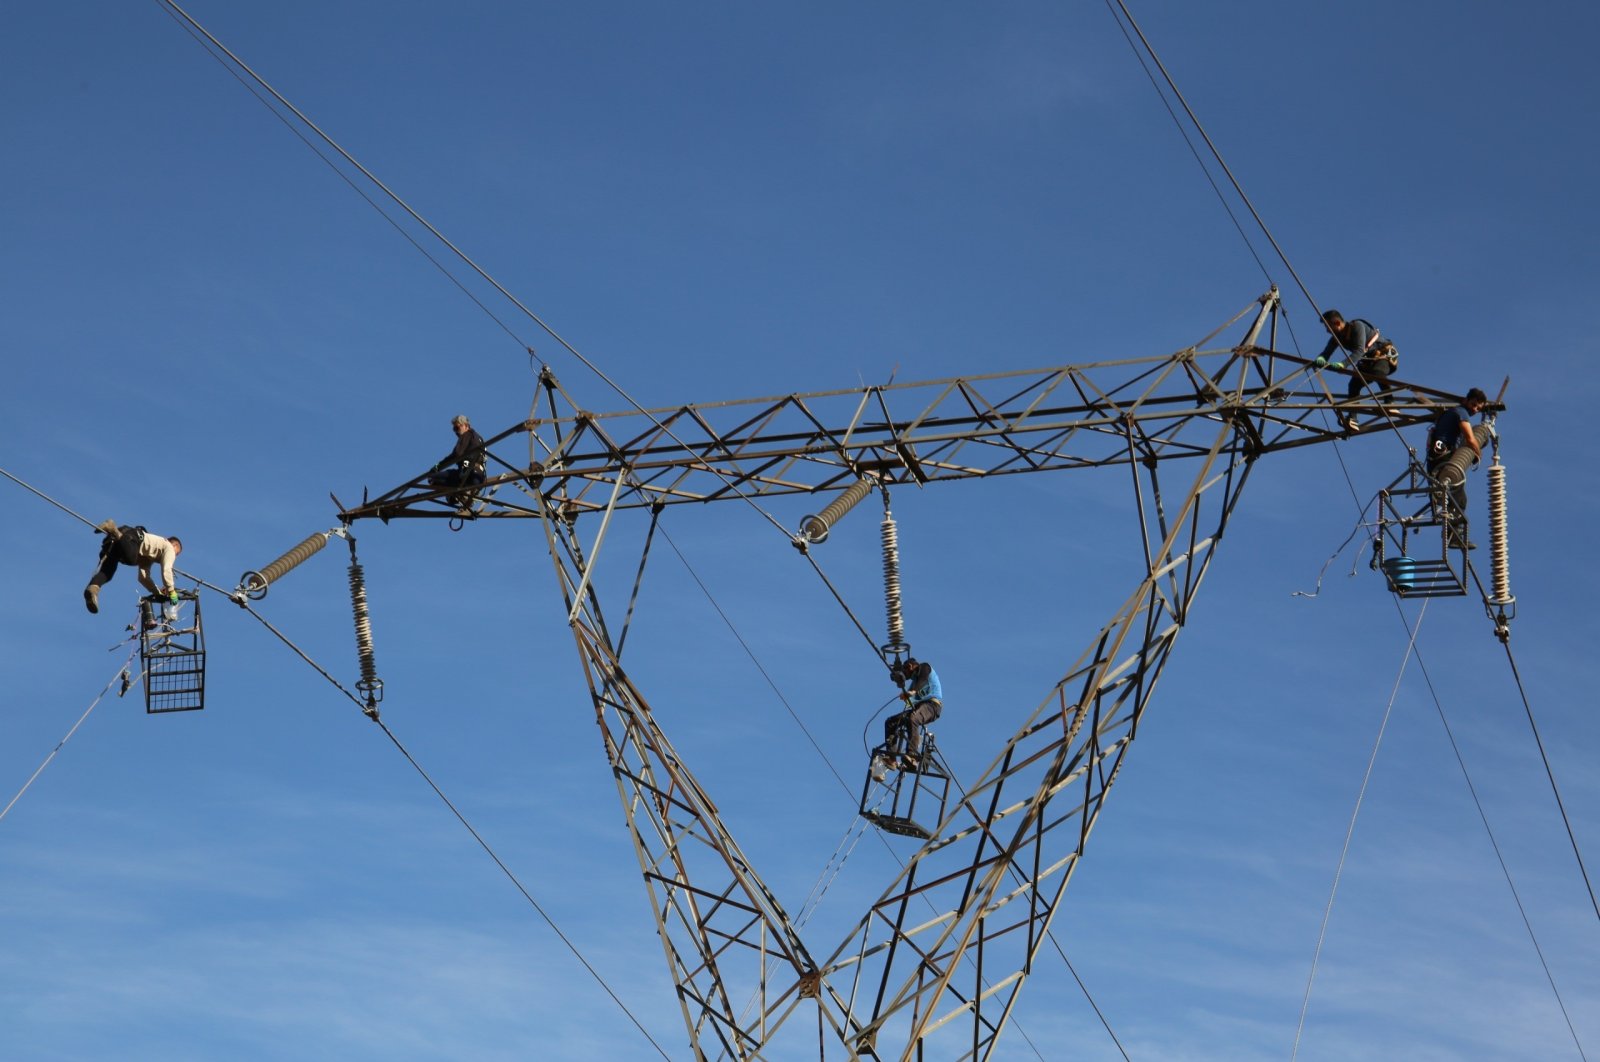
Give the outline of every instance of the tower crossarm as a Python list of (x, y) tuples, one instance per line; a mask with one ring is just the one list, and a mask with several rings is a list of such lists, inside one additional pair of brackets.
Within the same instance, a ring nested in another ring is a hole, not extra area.
[[(851, 389), (607, 413), (578, 410), (559, 386), (549, 388), (551, 408), (489, 439), (487, 480), (474, 499), (475, 516), (536, 518), (543, 502), (576, 515), (591, 511), (820, 493), (842, 489), (869, 471), (886, 483), (942, 481), (1206, 456), (1205, 432), (1187, 431), (1196, 422), (1232, 421), (1234, 449), (1252, 455), (1327, 442), (1344, 437), (1330, 407), (1348, 379), (1338, 370), (1316, 371), (1306, 359), (1254, 344), (1255, 329), (1241, 346), (1187, 349), (1163, 355)], [(459, 495), (428, 484), (424, 475), (340, 513), (343, 520), (457, 517)], [(1454, 396), (1394, 380), (1382, 410), (1397, 428), (1426, 422)], [(1349, 404), (1351, 412), (1380, 412), (1375, 399)], [(528, 458), (509, 458), (525, 441)], [(626, 486), (612, 497), (619, 474)]]

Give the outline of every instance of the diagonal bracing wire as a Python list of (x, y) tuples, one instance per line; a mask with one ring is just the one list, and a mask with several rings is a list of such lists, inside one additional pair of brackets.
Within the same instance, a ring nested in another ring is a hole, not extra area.
[[(1419, 613), (1416, 629), (1411, 629), (1397, 600), (1395, 605), (1400, 622), (1410, 637), (1407, 653), (1416, 660), (1451, 748), (1496, 859), (1500, 866), (1513, 900), (1540, 965), (1580, 1058), (1588, 1059), (1552, 970), (1549, 965), (1528, 913), (1472, 778), (1464, 757), (1457, 743), (1446, 712), (1425, 665), (1420, 649), (1415, 645), (1416, 637), (1420, 630), (1422, 614)], [(1545, 757), (1545, 768), (1579, 865), (1587, 887), (1589, 881), (1578, 846), (1561, 800), (1549, 762)], [(1297, 1052), (1305, 1020), (1311, 989), (1311, 981), (1315, 979), (1316, 960), (1314, 956), (1295, 1040), (1295, 1051)], [(1524, 691), (1512, 659), (1512, 671), (1517, 680), (1532, 731), (1542, 757), (1544, 749)], [(1317, 953), (1320, 953), (1333, 901), (1331, 894), (1317, 944)], [(1337, 891), (1338, 880), (1349, 845), (1349, 836), (1347, 835), (1344, 851), (1341, 855), (1332, 890)], [(1377, 742), (1381, 744), (1383, 727), (1387, 725), (1389, 711), (1386, 711)], [(1592, 886), (1589, 891), (1591, 903), (1596, 903)], [(1356, 821), (1353, 814), (1351, 825), (1352, 832)], [(1365, 778), (1362, 785), (1363, 794), (1367, 783)], [(1359, 812), (1360, 801), (1358, 797), (1356, 814)], [(1390, 710), (1394, 704), (1391, 695)], [(1370, 778), (1371, 763), (1367, 771)], [(1423, 611), (1428, 603), (1424, 600)], [(1376, 743), (1373, 755), (1377, 753)], [(1507, 643), (1508, 657), (1510, 651)]]
[(6, 816), (91, 714), (114, 684), (127, 675), (134, 657), (139, 652), (136, 644), (128, 657), (106, 685), (18, 791), (0, 812), (0, 821)]
[(1508, 640), (1503, 640), (1508, 663), (1516, 683), (1523, 706), (1548, 779), (1592, 905), (1600, 919), (1600, 900), (1596, 900), (1596, 894), (1582, 857), (1572, 825), (1559, 791), (1552, 768), (1536, 723), (1533, 716), (1532, 709)]
[[(618, 383), (568, 341), (538, 314), (505, 287), (323, 130), (246, 63), (172, 0), (157, 0), (209, 46), (219, 52), (329, 147), (448, 250), (473, 273), (489, 285), (634, 409), (646, 415), (670, 438), (682, 445), (675, 435)], [(731, 482), (729, 487), (788, 538), (790, 532), (751, 498)]]
[(1497, 861), (1501, 868), (1514, 902), (1534, 950), (1581, 1058), (1587, 1058), (1570, 1015), (1536, 935), (1530, 918), (1490, 822), (1449, 723), (1441, 701), (1429, 675), (1419, 650), (1415, 653), (1418, 665), (1432, 698), (1451, 749), (1460, 769)]
[(1150, 43), (1133, 17), (1124, 0), (1116, 0), (1117, 7), (1149, 56), (1196, 131), (1204, 142), (1234, 190), (1308, 302), (1316, 310), (1317, 303), (1238, 181)]
[(45, 501), (90, 527), (94, 527), (93, 522), (5, 469), (0, 467), (0, 474), (18, 484)]
[[(273, 105), (266, 100), (268, 96), (290, 114), (320, 141), (344, 160), (471, 271), (490, 286), (633, 408), (650, 419), (658, 429), (680, 446), (683, 441), (625, 389), (449, 239), (240, 58), (172, 0), (157, 0), (189, 34), (320, 158), (455, 285), (525, 350), (533, 350), (439, 261), (418, 242)], [(723, 477), (730, 491), (747, 503), (790, 542), (792, 533), (734, 481)], [(713, 464), (708, 470), (719, 476), (724, 475)], [(812, 559), (813, 569), (822, 576), (821, 567)]]
[(1424, 600), (1416, 625), (1410, 629), (1410, 637), (1391, 691), (1389, 701), (1382, 716), (1367, 765), (1362, 778), (1334, 875), (1315, 945), (1291, 1052), (1291, 1061), (1297, 1057), (1319, 962), (1340, 881), (1366, 791), (1371, 780), (1386, 729), (1392, 714), (1406, 667), (1410, 660), (1427, 606)]
[(503, 860), (417, 761), (390, 728), (353, 693), (342, 685), (286, 636), (252, 608), (233, 595), (222, 591), (243, 608), (375, 722), (401, 754), (567, 948), (663, 1058), (671, 1059), (655, 1039)]
[[(1106, 0), (1106, 6), (1157, 94), (1221, 205), (1258, 267), (1269, 282), (1273, 282), (1273, 278), (1209, 168), (1204, 161), (1167, 97), (1160, 87), (1146, 60), (1146, 53), (1141, 53), (1130, 32), (1130, 28), (1118, 14), (1116, 0)], [(1145, 41), (1146, 51), (1153, 60), (1154, 54)], [(1132, 24), (1131, 15), (1126, 22)]]
[[(1272, 279), (1255, 248), (1191, 139), (1145, 61), (1146, 56), (1159, 72), (1171, 94), (1179, 103), (1190, 124), (1202, 140), (1234, 191), (1314, 312), (1320, 314), (1320, 307), (1238, 180), (1131, 13), (1125, 0), (1106, 0), (1107, 7), (1151, 82), (1222, 206), (1259, 268)], [(1388, 409), (1379, 406), (1391, 429), (1396, 427)], [(1284, 317), (1298, 350), (1298, 338), (1294, 337), (1293, 326), (1285, 309)], [(1139, 39), (1137, 47), (1129, 35), (1130, 31)]]

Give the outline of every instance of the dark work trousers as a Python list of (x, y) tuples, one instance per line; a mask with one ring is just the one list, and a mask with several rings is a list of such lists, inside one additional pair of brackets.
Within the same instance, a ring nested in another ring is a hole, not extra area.
[(428, 482), (432, 486), (452, 488), (457, 487), (475, 487), (484, 483), (486, 479), (485, 473), (480, 469), (465, 469), (457, 467), (443, 470), (429, 477)]
[(1347, 394), (1350, 399), (1356, 399), (1360, 397), (1363, 387), (1369, 382), (1377, 385), (1380, 393), (1387, 392), (1386, 379), (1393, 370), (1387, 359), (1381, 358), (1364, 358), (1356, 362), (1351, 371)]
[(118, 538), (114, 540), (107, 536), (101, 544), (99, 567), (92, 577), (89, 585), (97, 587), (104, 585), (112, 579), (119, 564), (136, 565), (140, 562), (139, 551), (142, 544), (144, 535), (142, 531), (134, 528), (128, 528), (123, 530)]
[(923, 727), (939, 718), (943, 704), (938, 700), (930, 699), (921, 702), (908, 709), (891, 716), (885, 721), (885, 743), (892, 751), (898, 748), (898, 735), (903, 729), (907, 736), (907, 752), (913, 755), (919, 754), (922, 745)]

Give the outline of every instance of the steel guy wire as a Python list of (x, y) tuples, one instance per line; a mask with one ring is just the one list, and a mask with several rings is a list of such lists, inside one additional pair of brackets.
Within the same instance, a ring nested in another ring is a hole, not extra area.
[[(1581, 1057), (1587, 1059), (1564, 1001), (1534, 930), (1532, 923), (1473, 781), (1440, 699), (1423, 660), (1420, 649), (1415, 649), (1414, 654), (1451, 748), (1489, 841), (1540, 964)], [(1400, 607), (1397, 600), (1395, 605), (1398, 612)]]
[(639, 1020), (533, 896), (516, 875), (416, 760), (387, 724), (355, 695), (339, 683), (289, 639), (245, 603), (242, 607), (282, 641), (303, 660), (361, 709), (384, 733), (395, 747), (513, 885), (523, 896), (567, 948), (663, 1058), (670, 1058)]
[(1334, 874), (1315, 945), (1291, 1052), (1291, 1061), (1297, 1057), (1320, 958), (1344, 866), (1348, 855), (1364, 797), (1373, 774), (1379, 752), (1399, 691), (1402, 678), (1410, 660), (1428, 603), (1425, 599), (1416, 623), (1409, 632), (1410, 637), (1398, 669), (1358, 791)]
[(114, 684), (125, 676), (139, 650), (137, 645), (111, 679), (18, 791), (0, 812), (0, 820), (3, 820), (10, 811), (87, 719)]
[[(520, 300), (391, 189), (172, 0), (156, 0), (178, 14), (184, 22), (243, 71), (258, 85), (397, 205), (414, 221), (447, 248), (472, 272), (489, 285), (638, 412), (644, 415), (677, 445), (688, 448), (674, 433), (597, 365), (579, 351), (539, 315)], [(788, 539), (790, 532), (726, 475), (712, 464), (708, 469), (723, 480), (734, 494), (747, 502)], [(522, 349), (529, 349), (527, 344), (507, 329)]]

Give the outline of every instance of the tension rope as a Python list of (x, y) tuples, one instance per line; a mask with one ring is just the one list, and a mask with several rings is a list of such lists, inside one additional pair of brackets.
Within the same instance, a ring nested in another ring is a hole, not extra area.
[[(553, 932), (663, 1058), (671, 1058), (638, 1019), (487, 841), (412, 755), (389, 726), (359, 697), (341, 684), (290, 639), (246, 604), (240, 606), (261, 623), (307, 664), (354, 704), (378, 726), (399, 752)], [(232, 599), (234, 595), (221, 591)]]
[[(1464, 758), (1422, 657), (1419, 649), (1415, 654), (1417, 662), (1454, 755), (1496, 858), (1536, 955), (1581, 1058), (1587, 1057), (1584, 1051), (1535, 931), (1480, 797), (1472, 780)], [(1591, 903), (1594, 898), (1591, 890)]]
[(93, 522), (54, 498), (36, 488), (3, 468), (0, 468), (0, 474), (16, 483), (45, 501), (92, 528), (96, 526)]
[[(446, 264), (428, 252), (400, 223), (301, 131), (302, 127), (333, 152), (475, 274), (679, 447), (689, 449), (676, 433), (454, 243), (262, 77), (172, 0), (160, 0), (189, 35), (281, 122), (416, 249), (519, 345), (531, 355), (534, 349), (470, 291)], [(789, 530), (713, 462), (706, 463), (706, 470), (719, 477), (733, 495), (741, 498), (788, 541), (792, 538)], [(860, 626), (842, 598), (829, 583), (829, 589), (856, 625)], [(812, 558), (812, 569), (827, 582), (819, 564)], [(284, 111), (301, 124), (299, 128), (285, 116)]]
[(1600, 921), (1600, 904), (1582, 856), (1569, 816), (1557, 785), (1551, 764), (1534, 717), (1530, 702), (1508, 640), (1503, 641), (1507, 660), (1537, 748), (1564, 826), (1596, 917)]
[(7, 804), (0, 812), (0, 821), (6, 816), (92, 713), (114, 684), (123, 681), (124, 685), (118, 696), (125, 694), (132, 684), (128, 677), (133, 660), (139, 651), (137, 644), (119, 669), (76, 721)]
[(1409, 631), (1409, 639), (1391, 690), (1358, 791), (1336, 867), (1317, 936), (1291, 1052), (1291, 1062), (1297, 1056), (1309, 1007), (1312, 990), (1343, 869), (1347, 859), (1362, 804), (1374, 771), (1379, 751), (1391, 717), (1405, 670), (1411, 658), (1417, 635), (1420, 631), (1428, 602), (1424, 600), (1417, 622)]
[[(1408, 643), (1396, 682), (1396, 693), (1408, 659), (1415, 658), (1461, 773), (1537, 958), (1581, 1057), (1586, 1057), (1562, 995), (1547, 961), (1499, 843), (1448, 720), (1448, 716), (1416, 644), (1427, 605), (1425, 598), (1414, 627), (1407, 622), (1399, 600), (1394, 603), (1402, 627), (1408, 631)], [(1298, 1051), (1317, 966), (1333, 904), (1359, 811), (1394, 703), (1394, 691), (1385, 711), (1361, 787), (1337, 867), (1318, 937), (1296, 1033), (1294, 1052)], [(1534, 737), (1591, 902), (1600, 918), (1600, 909), (1559, 791), (1513, 658), (1512, 667)], [(1502, 639), (1509, 659), (1511, 652), (1508, 639)]]

